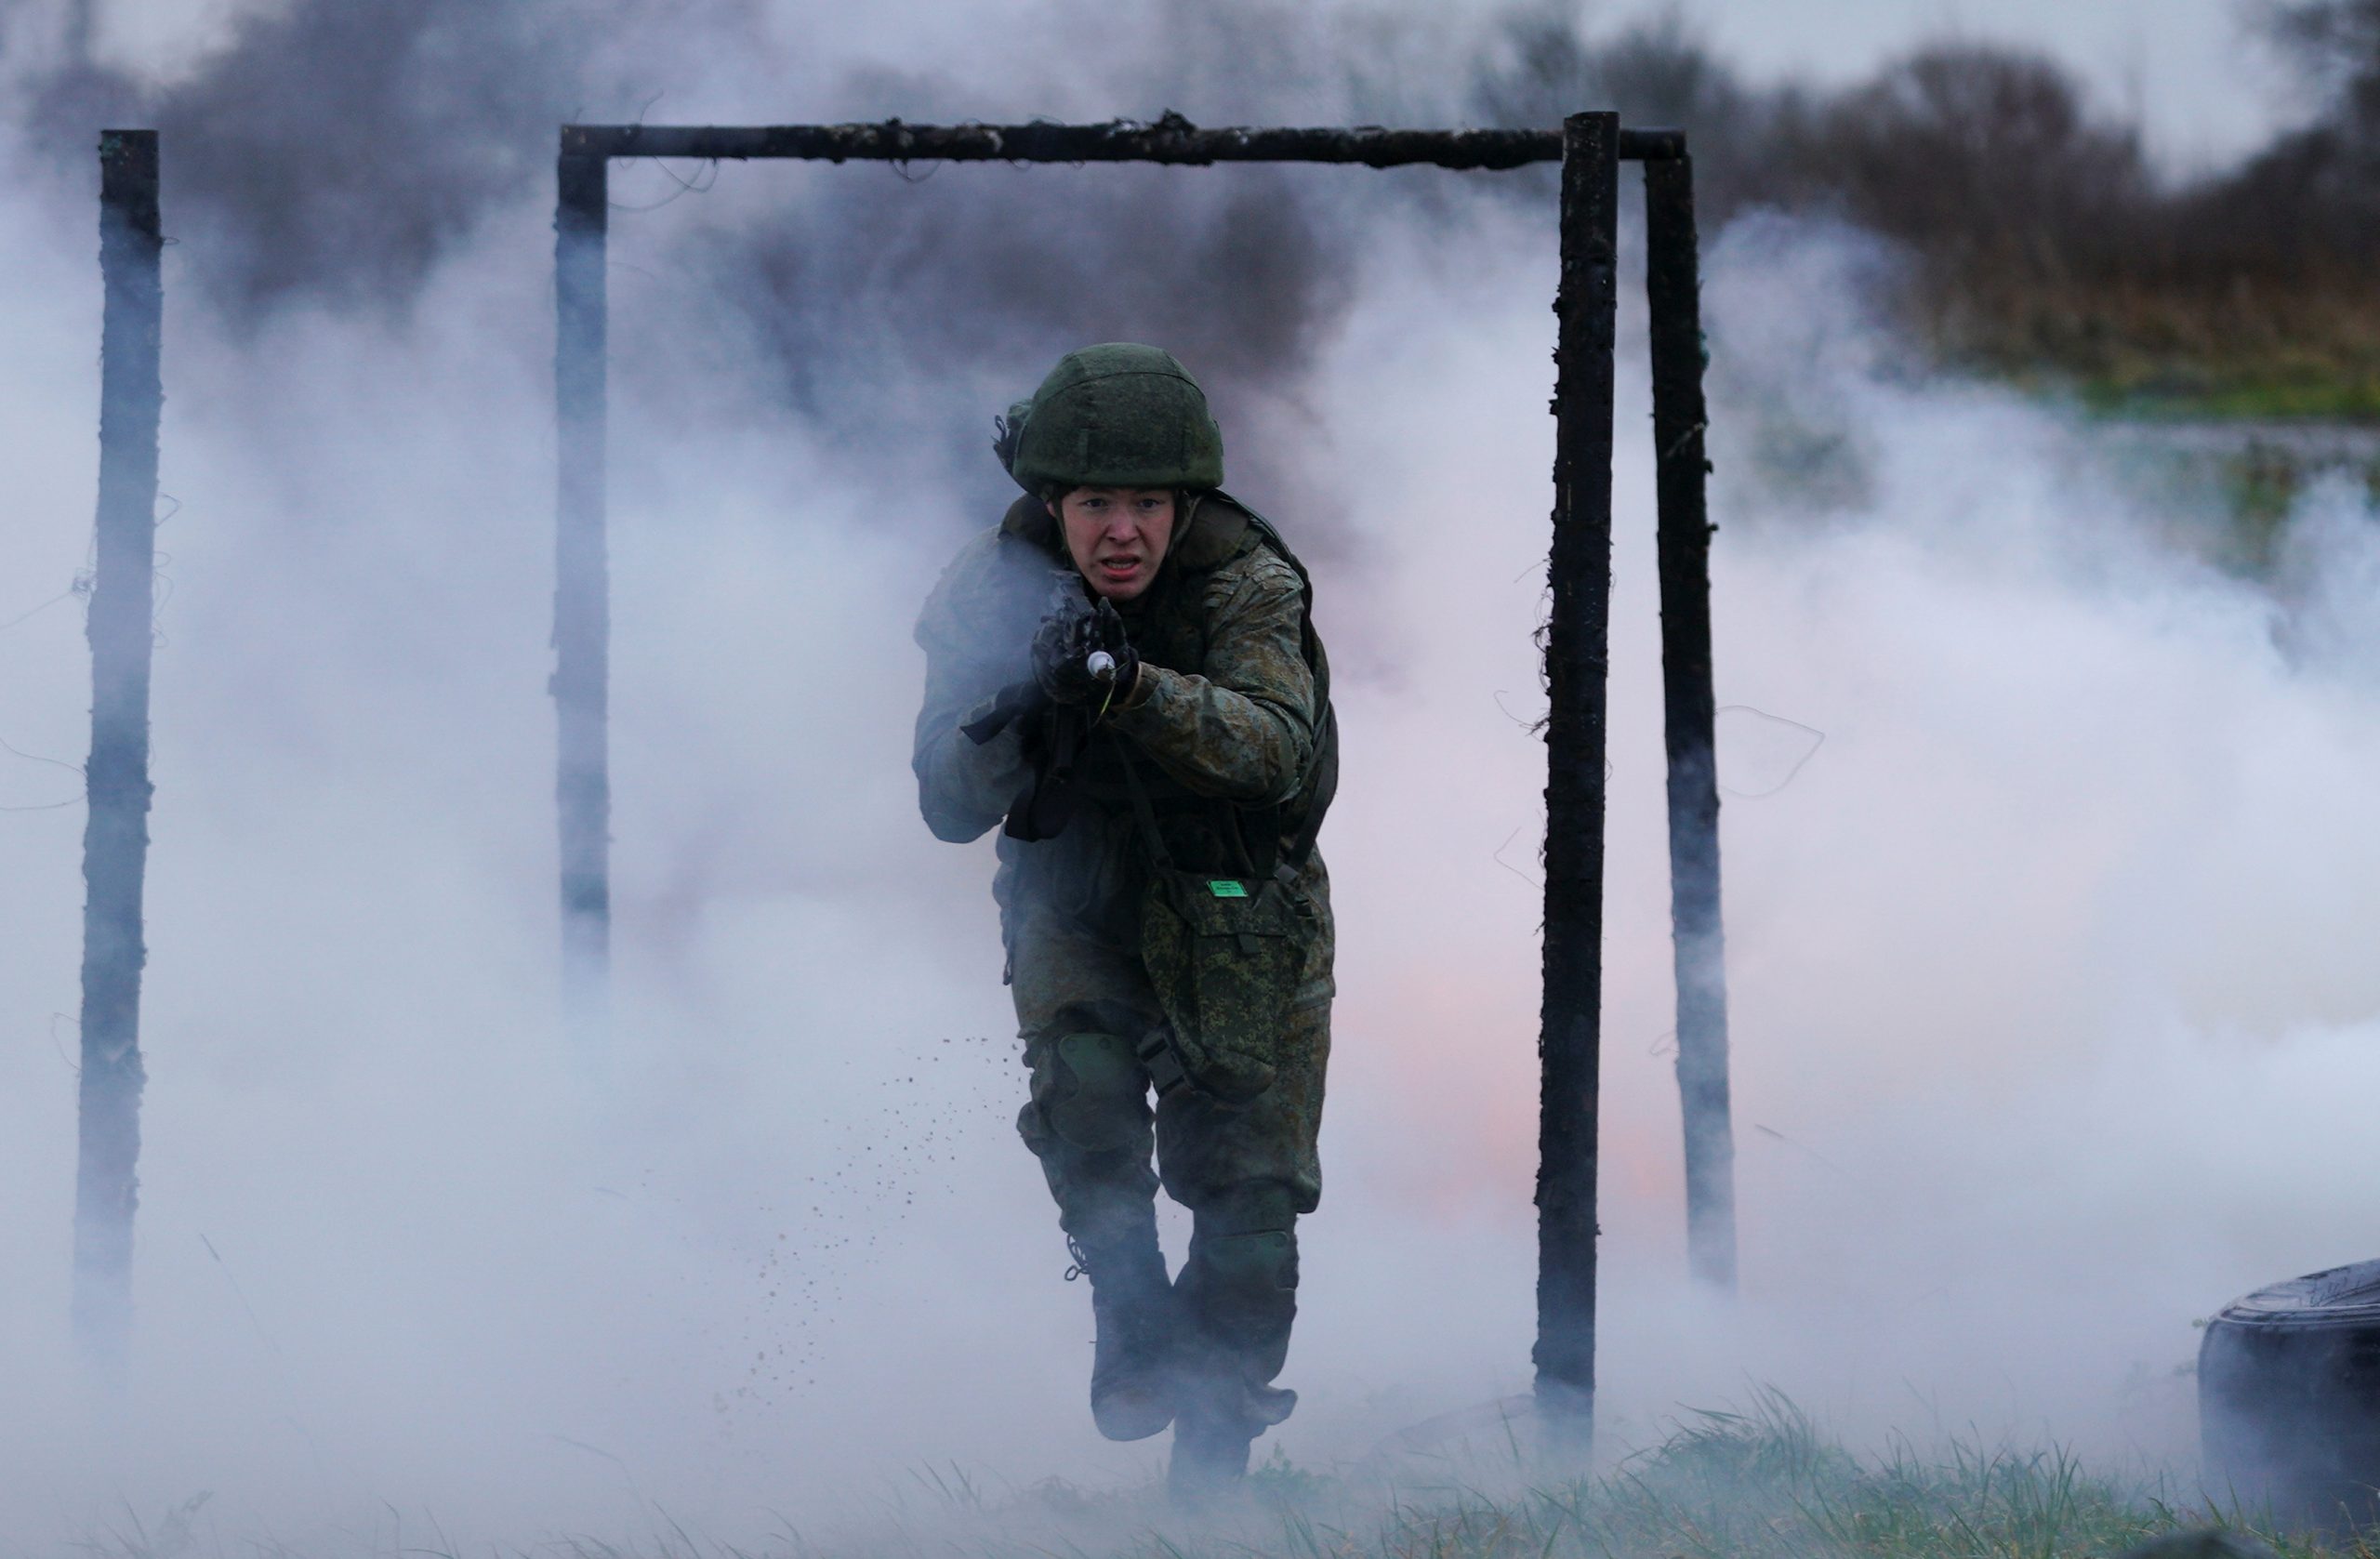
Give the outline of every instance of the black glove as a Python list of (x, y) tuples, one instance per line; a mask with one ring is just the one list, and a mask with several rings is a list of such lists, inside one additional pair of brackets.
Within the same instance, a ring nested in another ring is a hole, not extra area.
[(1111, 700), (1130, 691), (1137, 678), (1138, 658), (1113, 604), (1103, 598), (1094, 610), (1072, 602), (1060, 604), (1041, 624), (1031, 645), (1035, 682), (1053, 703), (1065, 706), (1091, 706), (1103, 711)]

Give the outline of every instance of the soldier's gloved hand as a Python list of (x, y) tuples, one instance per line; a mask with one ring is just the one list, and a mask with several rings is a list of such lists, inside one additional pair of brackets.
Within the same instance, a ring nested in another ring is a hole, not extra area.
[(1104, 707), (1129, 694), (1137, 680), (1139, 658), (1111, 601), (1102, 599), (1094, 611), (1053, 613), (1041, 626), (1033, 644), (1033, 665), (1037, 682), (1053, 702)]
[(1046, 695), (1058, 705), (1076, 706), (1099, 700), (1105, 690), (1088, 667), (1095, 614), (1086, 607), (1063, 604), (1043, 619), (1032, 641), (1031, 659), (1035, 680)]

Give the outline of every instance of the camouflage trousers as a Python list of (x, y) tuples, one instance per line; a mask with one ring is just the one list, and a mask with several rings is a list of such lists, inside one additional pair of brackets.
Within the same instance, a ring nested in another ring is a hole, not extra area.
[(1161, 1021), (1157, 1001), (1135, 954), (1058, 916), (1021, 916), (1010, 930), (1012, 978), (1032, 1092), (1019, 1117), (1019, 1132), (1040, 1162), (1064, 1230), (1097, 1281), (1100, 1262), (1156, 1249), (1155, 1195), (1159, 1186), (1193, 1212), (1191, 1247), (1174, 1285), (1200, 1346), (1251, 1389), (1267, 1385), (1285, 1361), (1297, 1281), (1295, 1220), (1316, 1207), (1322, 1185), (1316, 1147), (1329, 1043), (1329, 938), (1314, 949), (1321, 970), (1283, 1021), (1272, 1087), (1245, 1106), (1233, 1109), (1182, 1087), (1153, 1102), (1150, 1077), (1131, 1050), (1132, 1042)]

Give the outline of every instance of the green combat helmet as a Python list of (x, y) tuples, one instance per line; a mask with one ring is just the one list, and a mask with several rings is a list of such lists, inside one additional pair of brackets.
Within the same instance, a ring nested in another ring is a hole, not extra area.
[(1220, 487), (1223, 477), (1222, 438), (1199, 385), (1174, 357), (1160, 349), (1133, 343), (1111, 343), (1085, 348), (1063, 357), (1029, 401), (1012, 406), (995, 446), (1011, 475), (1026, 492), (1044, 498), (1082, 486), (1207, 489)]

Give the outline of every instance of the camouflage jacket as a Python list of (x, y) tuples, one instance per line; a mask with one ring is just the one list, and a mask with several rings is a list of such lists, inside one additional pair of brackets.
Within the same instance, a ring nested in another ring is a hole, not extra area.
[[(1018, 919), (1028, 911), (1062, 916), (1075, 934), (1088, 934), (1121, 951), (1136, 946), (1138, 901), (1151, 854), (1132, 814), (1123, 766), (1129, 757), (1150, 798), (1169, 855), (1183, 868), (1246, 876), (1269, 871), (1302, 819), (1294, 813), (1329, 711), (1304, 654), (1301, 579), (1230, 500), (1216, 494), (1193, 502), (1148, 592), (1119, 608), (1144, 667), (1131, 699), (1094, 727), (1078, 766), (1078, 812), (1059, 837), (1031, 844), (1002, 836), (995, 887), (1013, 949)], [(1030, 677), (1029, 641), (1060, 578), (1082, 588), (1051, 519), (1038, 500), (1021, 497), (999, 526), (974, 538), (945, 571), (924, 607), (916, 633), (929, 664), (913, 754), (922, 815), (938, 839), (963, 843), (998, 826), (1029, 777), (1032, 732), (1022, 720), (979, 746), (959, 728), (987, 711), (1000, 689)], [(1299, 875), (1301, 886), (1327, 917), (1327, 880), (1317, 853)]]

